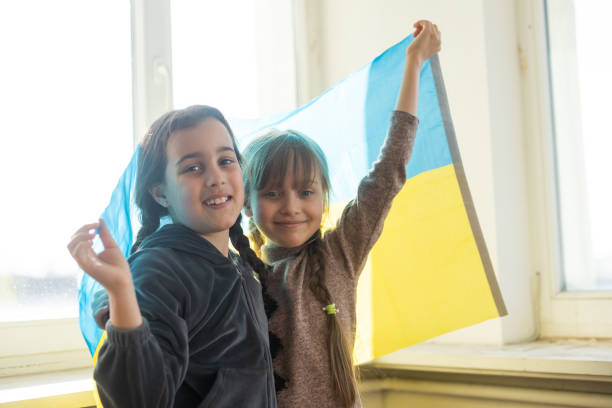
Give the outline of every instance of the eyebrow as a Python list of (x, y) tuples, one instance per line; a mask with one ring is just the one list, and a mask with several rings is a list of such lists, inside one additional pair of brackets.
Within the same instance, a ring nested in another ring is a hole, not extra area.
[[(190, 153), (183, 156), (182, 156), (176, 164), (176, 166), (178, 166), (183, 162), (186, 160), (193, 158), (201, 158), (202, 154), (199, 152), (193, 152), (195, 153)], [(235, 153), (234, 149), (232, 147), (226, 146), (222, 146), (218, 148), (217, 147), (216, 153), (221, 153), (227, 151), (229, 151)]]

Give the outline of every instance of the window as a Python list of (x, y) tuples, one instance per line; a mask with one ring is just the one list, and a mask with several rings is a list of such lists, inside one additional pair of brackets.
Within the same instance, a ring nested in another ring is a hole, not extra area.
[(534, 288), (539, 296), (540, 333), (542, 337), (605, 338), (612, 336), (612, 296), (610, 280), (612, 273), (612, 240), (608, 232), (612, 226), (612, 217), (606, 210), (612, 203), (606, 175), (612, 174), (612, 164), (603, 155), (612, 147), (603, 120), (606, 116), (606, 93), (612, 90), (609, 74), (612, 61), (601, 46), (602, 40), (594, 36), (594, 27), (600, 27), (612, 14), (611, 4), (606, 1), (543, 0), (518, 2), (521, 18), (520, 41), (524, 74), (524, 109), (530, 162), (529, 167), (530, 200), (533, 259), (538, 279)]
[(0, 30), (3, 59), (0, 78), (0, 103), (3, 114), (3, 159), (0, 163), (3, 181), (2, 213), (5, 217), (0, 234), (0, 245), (4, 248), (0, 273), (0, 322), (75, 317), (77, 313), (76, 294), (80, 272), (65, 247), (75, 227), (89, 220), (96, 220), (105, 205), (124, 164), (132, 154), (133, 148), (130, 136), (132, 131), (130, 39), (130, 8), (124, 1), (115, 0), (102, 3), (74, 0), (54, 1), (30, 0), (23, 2), (3, 3), (0, 7)]
[(552, 100), (554, 123), (554, 133), (562, 260), (561, 265), (563, 273), (562, 286), (566, 291), (612, 290), (612, 211), (612, 191), (609, 187), (612, 164), (608, 157), (612, 149), (609, 125), (609, 96), (612, 91), (612, 55), (602, 49), (599, 28), (605, 26), (612, 16), (612, 3), (606, 0), (570, 1), (551, 1), (546, 2)]
[[(14, 375), (71, 368), (90, 365), (90, 359), (78, 329), (77, 314), (77, 291), (81, 273), (65, 248), (76, 227), (99, 216), (145, 128), (162, 113), (170, 109), (198, 103), (219, 107), (228, 118), (257, 117), (295, 108), (295, 70), (293, 54), (293, 22), (290, 2), (278, 0), (233, 0), (225, 2), (183, 0), (154, 2), (113, 0), (105, 2), (74, 0), (47, 1), (30, 0), (22, 2), (9, 2), (0, 6), (0, 30), (3, 61), (0, 71), (0, 100), (4, 129), (4, 158), (0, 162), (4, 191), (1, 210), (5, 218), (0, 234), (3, 256), (0, 272), (0, 375)], [(273, 56), (281, 62), (268, 69), (267, 61)]]
[(294, 109), (296, 103), (293, 29), (291, 3), (277, 0), (228, 0), (224, 1), (174, 0), (171, 4), (173, 91), (174, 106), (180, 108), (193, 104), (207, 104), (219, 108), (227, 118), (257, 118)]

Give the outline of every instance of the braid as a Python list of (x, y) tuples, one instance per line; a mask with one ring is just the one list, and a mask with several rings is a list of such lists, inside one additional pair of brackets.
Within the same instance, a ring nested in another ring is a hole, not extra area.
[(261, 248), (264, 244), (264, 240), (263, 236), (253, 220), (253, 218), (249, 218), (249, 233), (252, 241), (255, 247), (254, 250), (257, 255), (261, 257)]
[[(266, 289), (265, 279), (267, 275), (269, 267), (259, 258), (250, 246), (248, 238), (244, 235), (241, 223), (242, 215), (240, 214), (236, 222), (229, 230), (230, 239), (234, 247), (239, 253), (242, 259), (246, 260), (253, 269), (258, 274), (262, 289), (262, 294), (266, 315), (269, 321), (272, 314), (278, 307), (277, 303), (268, 293)], [(279, 337), (269, 331), (269, 340), (271, 356), (273, 360), (283, 347)], [(274, 371), (274, 377), (276, 392), (279, 392), (287, 387), (287, 381)]]
[(247, 261), (260, 277), (267, 272), (267, 267), (265, 263), (258, 258), (254, 251), (250, 248), (249, 239), (244, 234), (241, 226), (242, 214), (240, 214), (232, 227), (230, 227), (229, 232), (230, 239), (234, 247), (239, 253), (242, 258)]
[[(332, 376), (334, 381), (334, 386), (344, 406), (349, 407), (353, 406), (357, 398), (357, 385), (356, 374), (352, 358), (352, 352), (343, 329), (336, 314), (326, 314), (327, 318), (329, 355)], [(310, 278), (309, 285), (310, 289), (323, 306), (333, 303), (333, 300), (329, 291), (324, 282), (326, 270), (322, 266), (323, 254), (321, 248), (321, 233), (319, 229), (315, 235), (315, 239), (308, 247), (308, 254), (311, 260), (312, 269), (309, 274)]]

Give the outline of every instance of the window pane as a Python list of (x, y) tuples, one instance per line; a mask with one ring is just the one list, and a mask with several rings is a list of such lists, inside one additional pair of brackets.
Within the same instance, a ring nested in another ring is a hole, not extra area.
[(194, 104), (202, 104), (211, 105), (221, 110), (226, 117), (238, 117), (242, 118), (257, 117), (260, 113), (258, 104), (257, 83), (257, 64), (255, 20), (255, 0), (235, 0), (213, 1), (191, 0), (175, 0), (171, 2), (173, 91), (174, 107), (181, 108)]
[(296, 81), (293, 12), (292, 2), (284, 0), (227, 0), (223, 1), (205, 0), (171, 0), (171, 12), (173, 104), (178, 109), (194, 104), (207, 104), (219, 108), (235, 127), (238, 122), (230, 119), (258, 118), (291, 110), (296, 107)]
[(550, 56), (555, 127), (555, 134), (562, 243), (564, 281), (566, 290), (612, 290), (612, 189), (609, 184), (612, 173), (612, 134), (609, 123), (610, 109), (609, 99), (612, 92), (612, 56), (605, 44), (607, 40), (602, 35), (602, 27), (607, 27), (612, 16), (612, 3), (608, 0), (549, 0), (547, 4)]
[(0, 163), (3, 191), (0, 210), (4, 220), (0, 233), (2, 253), (0, 268), (0, 321), (41, 319), (76, 316), (78, 304), (76, 294), (80, 272), (65, 247), (74, 230), (84, 223), (96, 220), (106, 205), (116, 182), (133, 152), (131, 93), (130, 3), (122, 0), (93, 1), (89, 0), (26, 0), (0, 3), (0, 52), (3, 58), (0, 67), (0, 109), (3, 113), (2, 156)]

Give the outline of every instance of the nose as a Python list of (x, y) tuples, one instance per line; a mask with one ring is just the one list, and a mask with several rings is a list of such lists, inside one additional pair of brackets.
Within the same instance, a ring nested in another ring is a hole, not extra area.
[(206, 173), (206, 178), (205, 182), (207, 187), (218, 187), (225, 184), (225, 176), (221, 168), (215, 165), (216, 166), (209, 166)]
[(283, 214), (289, 215), (293, 215), (299, 213), (300, 209), (300, 204), (299, 200), (297, 196), (294, 192), (288, 193), (290, 194), (285, 194), (282, 202), (282, 206), (281, 210)]

